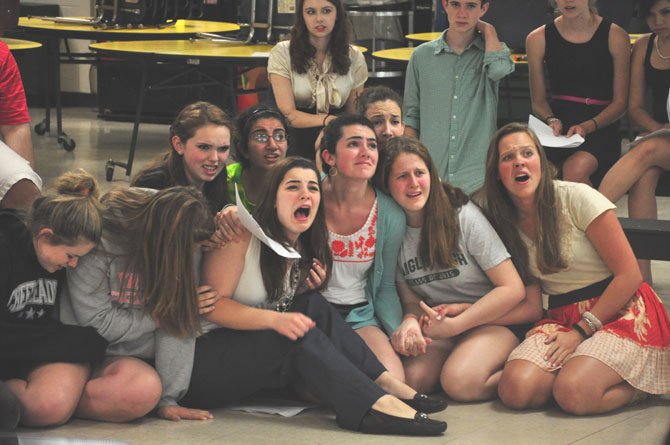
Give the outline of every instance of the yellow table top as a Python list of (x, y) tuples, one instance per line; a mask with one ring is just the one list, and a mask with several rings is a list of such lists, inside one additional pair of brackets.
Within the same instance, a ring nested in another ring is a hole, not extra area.
[[(275, 46), (271, 44), (245, 44), (241, 42), (215, 41), (204, 39), (202, 40), (153, 40), (131, 41), (111, 41), (91, 44), (88, 48), (101, 52), (124, 53), (137, 55), (146, 54), (152, 54), (164, 56), (206, 58), (255, 59), (268, 59), (270, 50)], [(358, 46), (362, 52), (366, 52), (367, 48)]]
[(154, 27), (149, 27), (140, 29), (136, 28), (129, 29), (125, 28), (118, 29), (112, 28), (104, 29), (100, 28), (96, 28), (91, 25), (87, 25), (64, 23), (58, 23), (51, 20), (45, 20), (40, 18), (28, 17), (20, 17), (18, 24), (19, 28), (28, 28), (36, 30), (73, 33), (89, 33), (93, 32), (102, 34), (133, 35), (137, 38), (143, 35), (162, 35), (166, 36), (175, 35), (193, 35), (201, 32), (216, 33), (236, 31), (240, 29), (239, 25), (233, 23), (197, 20), (179, 20), (173, 25), (165, 26), (160, 28)]
[(6, 38), (2, 37), (4, 38), (0, 38), (0, 41), (4, 42), (8, 46), (11, 51), (19, 51), (23, 50), (34, 49), (42, 47), (42, 43), (32, 41), (19, 39), (10, 38)]
[(437, 39), (443, 32), (424, 32), (422, 33), (415, 33), (406, 35), (405, 38), (411, 41), (418, 41), (422, 42), (431, 41)]
[(372, 53), (372, 56), (379, 59), (390, 61), (404, 62), (408, 62), (412, 53), (415, 48), (407, 47), (403, 47), (399, 48), (395, 48), (376, 51)]
[[(376, 58), (389, 61), (404, 62), (408, 62), (410, 58), (412, 53), (415, 48), (409, 47), (403, 47), (401, 48), (396, 48), (377, 51), (373, 52), (372, 56)], [(515, 64), (527, 64), (526, 54), (512, 54), (511, 56)]]
[[(443, 32), (425, 32), (423, 33), (417, 33), (409, 34), (405, 36), (407, 40), (414, 41), (418, 41), (422, 42), (431, 41), (437, 39)], [(630, 34), (630, 40), (631, 44), (634, 44), (638, 38), (644, 34)]]
[(245, 44), (241, 42), (225, 42), (205, 40), (150, 40), (146, 41), (126, 41), (94, 43), (89, 46), (90, 49), (102, 52), (134, 54), (135, 55), (150, 54), (166, 56), (204, 58), (258, 59), (267, 59), (270, 51), (274, 45), (268, 44)]

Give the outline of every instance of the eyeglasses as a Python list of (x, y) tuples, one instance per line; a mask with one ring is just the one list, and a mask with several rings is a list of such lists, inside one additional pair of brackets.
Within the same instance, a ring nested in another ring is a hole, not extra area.
[(251, 139), (256, 142), (262, 144), (266, 144), (269, 142), (270, 136), (275, 142), (280, 143), (286, 141), (286, 132), (283, 130), (274, 130), (271, 136), (266, 133), (264, 132), (256, 132), (251, 135)]

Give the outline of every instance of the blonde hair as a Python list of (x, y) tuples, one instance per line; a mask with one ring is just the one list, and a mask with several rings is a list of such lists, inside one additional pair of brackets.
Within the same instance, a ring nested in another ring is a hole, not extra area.
[(54, 182), (53, 187), (57, 193), (38, 197), (33, 203), (27, 216), (26, 225), (32, 236), (36, 237), (42, 229), (48, 228), (54, 232), (49, 242), (56, 245), (75, 245), (84, 240), (98, 243), (101, 237), (103, 224), (102, 207), (98, 199), (99, 193), (99, 186), (94, 177), (82, 169), (75, 172), (68, 172), (58, 177)]

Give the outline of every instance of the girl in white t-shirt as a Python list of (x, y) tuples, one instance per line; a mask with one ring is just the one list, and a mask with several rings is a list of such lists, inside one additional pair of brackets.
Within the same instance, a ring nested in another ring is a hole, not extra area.
[[(392, 196), (403, 209), (407, 218), (407, 225), (398, 261), (396, 284), (404, 309), (403, 322), (393, 335), (392, 342), (396, 351), (402, 355), (407, 383), (430, 393), (440, 385), (450, 398), (461, 401), (479, 401), (495, 397), (502, 370), (508, 355), (519, 343), (513, 331), (504, 325), (538, 320), (541, 316), (539, 287), (529, 286), (529, 297), (504, 245), (481, 211), (461, 190), (440, 182), (437, 170), (426, 148), (416, 139), (401, 136), (391, 139), (386, 145), (386, 158), (382, 172), (382, 180)], [(436, 317), (424, 317), (424, 311)]]

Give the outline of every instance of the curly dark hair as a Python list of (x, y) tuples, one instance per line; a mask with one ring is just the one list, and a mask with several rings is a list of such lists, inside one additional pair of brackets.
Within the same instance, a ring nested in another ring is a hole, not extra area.
[[(350, 47), (353, 37), (353, 29), (351, 23), (341, 0), (326, 0), (335, 6), (336, 12), (336, 21), (330, 39), (328, 50), (332, 58), (332, 68), (335, 73), (344, 75), (348, 72), (351, 64), (349, 53)], [(309, 35), (303, 15), (304, 0), (296, 0), (295, 21), (290, 33), (290, 45), (289, 50), (291, 58), (292, 69), (299, 74), (307, 73), (310, 60), (315, 56), (316, 50), (309, 41)]]

